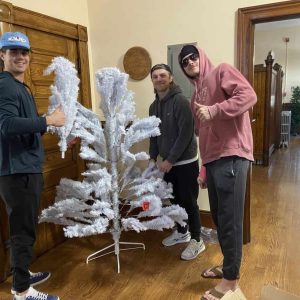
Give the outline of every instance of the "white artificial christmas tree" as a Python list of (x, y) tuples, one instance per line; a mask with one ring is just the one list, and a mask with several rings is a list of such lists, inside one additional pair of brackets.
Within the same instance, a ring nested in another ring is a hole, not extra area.
[[(187, 218), (186, 211), (177, 205), (163, 206), (163, 201), (172, 197), (172, 186), (163, 181), (162, 176), (154, 164), (150, 163), (146, 169), (142, 171), (135, 165), (139, 161), (148, 160), (150, 156), (146, 152), (132, 153), (132, 146), (143, 140), (160, 134), (159, 127), (160, 120), (154, 116), (138, 120), (134, 114), (135, 110), (132, 93), (127, 90), (128, 75), (120, 72), (117, 68), (105, 68), (96, 72), (97, 87), (102, 99), (100, 107), (106, 119), (104, 130), (96, 114), (82, 106), (77, 100), (79, 82), (74, 65), (65, 58), (57, 57), (47, 69), (46, 74), (54, 71), (56, 76), (50, 99), (49, 113), (60, 105), (66, 114), (66, 124), (61, 128), (49, 128), (60, 137), (59, 145), (63, 154), (66, 150), (67, 143), (75, 137), (81, 138), (80, 157), (87, 161), (87, 170), (83, 173), (84, 181), (79, 181), (63, 178), (57, 188), (57, 194), (54, 205), (42, 211), (40, 222), (51, 222), (64, 225), (64, 232), (67, 237), (81, 237), (111, 232), (114, 243), (89, 256), (86, 261), (114, 252), (117, 257), (118, 271), (120, 273), (119, 254), (120, 250), (127, 250), (132, 248), (120, 249), (120, 245), (133, 245), (137, 248), (145, 248), (144, 244), (136, 243), (120, 242), (120, 236), (122, 231), (134, 230), (138, 232), (151, 229), (156, 230), (161, 230), (174, 227), (175, 222), (184, 225)], [(111, 252), (103, 253), (110, 248), (115, 248)]]

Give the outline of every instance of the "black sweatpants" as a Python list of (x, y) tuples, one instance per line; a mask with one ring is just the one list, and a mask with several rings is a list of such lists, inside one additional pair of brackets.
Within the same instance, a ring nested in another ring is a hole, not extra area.
[(244, 203), (248, 168), (250, 162), (246, 159), (235, 156), (229, 157), (225, 157), (207, 164), (206, 165), (207, 183), (211, 213), (215, 224), (217, 228), (218, 237), (221, 249), (224, 257), (223, 264), (223, 277), (228, 280), (233, 280), (238, 279), (242, 255), (243, 233), (243, 225)]
[[(173, 193), (174, 199), (170, 199), (172, 204), (177, 204), (185, 209), (188, 215), (188, 223), (189, 229), (191, 233), (191, 238), (199, 241), (200, 239), (201, 227), (199, 209), (197, 202), (198, 195), (199, 191), (199, 186), (197, 182), (197, 178), (199, 173), (199, 168), (198, 161), (197, 161), (183, 165), (173, 166), (169, 172), (170, 173), (165, 173), (164, 178), (165, 182), (171, 182), (173, 186)], [(177, 223), (177, 230), (182, 233), (186, 232), (188, 228), (184, 228)]]
[(12, 174), (14, 175), (0, 176), (0, 197), (5, 201), (9, 222), (10, 238), (13, 279), (13, 287), (16, 292), (23, 292), (29, 288), (29, 281), (30, 277), (29, 272), (29, 267), (32, 259), (33, 251), (33, 246), (36, 239), (36, 231), (40, 201), (43, 185), (43, 179), (42, 174)]

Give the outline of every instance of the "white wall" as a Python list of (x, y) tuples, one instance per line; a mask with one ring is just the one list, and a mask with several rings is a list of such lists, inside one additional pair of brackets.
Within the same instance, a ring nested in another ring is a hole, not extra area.
[(47, 0), (42, 0), (38, 1), (34, 0), (8, 0), (11, 4), (30, 10), (34, 11), (53, 17), (69, 22), (71, 22), (76, 24), (80, 24), (87, 27), (89, 23), (88, 18), (88, 13), (87, 0), (63, 0), (59, 1)]
[[(196, 41), (204, 49), (215, 64), (226, 62), (234, 65), (235, 53), (236, 29), (236, 13), (238, 8), (262, 4), (270, 2), (261, 0), (233, 0), (227, 1), (213, 0), (209, 1), (205, 0), (153, 0), (149, 1), (143, 0), (88, 0), (88, 4), (90, 27), (90, 37), (93, 48), (93, 66), (95, 70), (107, 66), (116, 66), (123, 70), (123, 57), (127, 50), (134, 46), (140, 46), (146, 48), (151, 55), (153, 64), (167, 61), (167, 45), (185, 43)], [(137, 115), (142, 116), (147, 115), (149, 105), (153, 98), (153, 93), (149, 75), (143, 81), (129, 81), (129, 88), (135, 92), (135, 99), (137, 106)]]
[[(275, 55), (274, 58), (274, 63), (279, 63), (283, 67), (282, 70), (284, 71), (283, 84), (283, 91), (286, 83), (286, 97), (284, 97), (283, 102), (289, 102), (292, 94), (292, 87), (300, 86), (300, 37), (299, 35), (300, 31), (300, 27), (284, 27), (280, 28), (276, 27), (265, 30), (260, 30), (258, 25), (255, 31), (255, 64), (264, 64), (267, 54), (271, 50), (273, 50)], [(287, 65), (286, 62), (286, 45), (284, 41), (283, 42), (283, 37), (289, 37), (290, 39), (287, 50)]]
[[(127, 50), (134, 46), (141, 46), (148, 50), (152, 59), (152, 64), (167, 62), (167, 45), (195, 42), (206, 51), (213, 63), (217, 64), (223, 62), (234, 64), (235, 59), (236, 29), (236, 14), (238, 8), (263, 4), (270, 2), (262, 0), (232, 0), (228, 1), (212, 0), (147, 0), (88, 0), (88, 4), (90, 28), (90, 38), (93, 49), (92, 58), (94, 70), (109, 66), (116, 66), (123, 71), (123, 57)], [(148, 75), (144, 80), (138, 81), (130, 80), (128, 87), (135, 93), (136, 109), (138, 117), (148, 116), (148, 108), (154, 97), (150, 79)], [(209, 210), (209, 206), (206, 191), (201, 191), (199, 201), (200, 209)], [(147, 142), (140, 147), (147, 149)], [(271, 2), (280, 2), (281, 0), (274, 0)]]

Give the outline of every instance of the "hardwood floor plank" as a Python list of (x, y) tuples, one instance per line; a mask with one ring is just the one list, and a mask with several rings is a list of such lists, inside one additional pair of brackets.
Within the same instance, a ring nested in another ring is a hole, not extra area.
[[(131, 232), (122, 234), (122, 240), (145, 243), (146, 251), (140, 249), (121, 252), (120, 256), (121, 268), (121, 274), (117, 273), (116, 258), (111, 255), (92, 261), (87, 265), (85, 261), (87, 256), (113, 242), (109, 234), (83, 239), (71, 239), (48, 252), (36, 260), (32, 267), (32, 271), (47, 270), (52, 271), (52, 277), (37, 289), (59, 295), (62, 300), (79, 300), (83, 299), (96, 300), (188, 300), (198, 300), (200, 295), (216, 284), (218, 280), (205, 280), (200, 275), (202, 270), (213, 265), (220, 264), (222, 258), (218, 245), (208, 245), (207, 250), (198, 258), (192, 261), (180, 261), (180, 255), (185, 246), (183, 244), (165, 248), (161, 244), (161, 240), (168, 235), (169, 231), (162, 232), (151, 231), (139, 234)], [(244, 253), (241, 271), (240, 285), (248, 300), (259, 299), (260, 291), (263, 286), (269, 283), (296, 295), (300, 295), (300, 190), (300, 137), (295, 137), (292, 141), (289, 148), (276, 151), (272, 157), (270, 167), (253, 166), (252, 198), (251, 203), (252, 238), (251, 243), (244, 246)], [(0, 300), (12, 300), (9, 293), (11, 277), (5, 282), (0, 285)]]

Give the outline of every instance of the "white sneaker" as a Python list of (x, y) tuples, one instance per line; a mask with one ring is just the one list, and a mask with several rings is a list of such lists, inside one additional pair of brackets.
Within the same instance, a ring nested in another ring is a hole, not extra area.
[(162, 244), (165, 246), (171, 246), (176, 244), (189, 242), (191, 238), (190, 232), (188, 231), (185, 233), (180, 233), (176, 230), (174, 230), (171, 235), (166, 238), (162, 241)]
[(59, 300), (59, 297), (57, 296), (51, 295), (44, 293), (38, 291), (31, 287), (30, 287), (26, 294), (25, 295), (21, 295), (15, 294), (13, 298), (13, 300)]
[(198, 242), (194, 239), (191, 239), (188, 245), (181, 255), (181, 259), (186, 260), (191, 260), (195, 258), (201, 253), (205, 250), (205, 245), (202, 239)]

